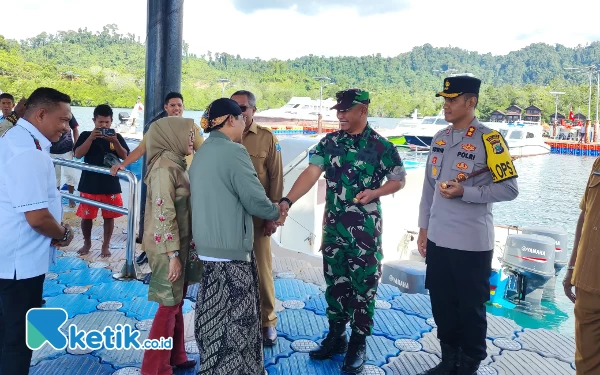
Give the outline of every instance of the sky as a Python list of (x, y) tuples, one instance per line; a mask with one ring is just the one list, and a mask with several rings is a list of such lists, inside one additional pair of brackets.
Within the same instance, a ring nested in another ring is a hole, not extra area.
[[(248, 58), (276, 59), (290, 59), (311, 54), (321, 56), (360, 56), (380, 53), (384, 56), (395, 56), (427, 43), (437, 47), (458, 47), (466, 50), (503, 55), (533, 43), (561, 44), (570, 47), (600, 41), (600, 27), (584, 16), (600, 14), (600, 1), (582, 0), (466, 0), (458, 1), (436, 0), (185, 0), (183, 38), (189, 45), (189, 52), (201, 55), (208, 51), (223, 52)], [(10, 3), (10, 17), (2, 17), (0, 35), (19, 40), (35, 36), (42, 32), (53, 33), (60, 30), (75, 30), (86, 27), (92, 31), (99, 31), (106, 24), (117, 24), (120, 33), (133, 33), (145, 40), (147, 11), (147, 0), (52, 0), (18, 0)]]

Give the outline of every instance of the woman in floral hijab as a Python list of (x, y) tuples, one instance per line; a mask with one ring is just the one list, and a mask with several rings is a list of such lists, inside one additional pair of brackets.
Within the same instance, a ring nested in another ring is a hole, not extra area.
[(143, 245), (148, 256), (149, 264), (153, 272), (149, 288), (148, 300), (160, 303), (155, 316), (148, 339), (173, 338), (172, 350), (145, 350), (141, 371), (142, 375), (171, 375), (173, 371), (172, 366), (186, 369), (195, 367), (196, 361), (188, 360), (184, 345), (184, 322), (182, 312), (183, 300), (186, 294), (188, 277), (185, 271), (189, 264), (191, 236), (190, 185), (186, 167), (185, 157), (193, 152), (194, 137), (193, 128), (193, 120), (176, 117), (168, 117), (160, 120), (153, 124), (146, 135), (147, 143), (148, 171), (145, 177), (147, 192)]

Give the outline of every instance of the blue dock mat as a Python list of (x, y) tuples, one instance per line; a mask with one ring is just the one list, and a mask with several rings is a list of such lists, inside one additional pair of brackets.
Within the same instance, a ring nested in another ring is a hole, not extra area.
[(431, 331), (431, 326), (427, 325), (425, 319), (423, 319), (414, 315), (410, 315), (398, 310), (387, 310), (375, 309), (373, 334), (384, 336), (391, 340), (404, 339), (409, 339), (418, 340), (425, 333)]
[[(48, 342), (39, 349), (32, 351), (32, 358), (29, 366), (34, 366), (45, 360), (49, 360), (57, 358), (62, 355), (66, 354), (66, 350), (57, 350), (52, 347)], [(63, 328), (64, 330), (64, 325)]]
[(304, 301), (313, 296), (316, 296), (321, 293), (317, 286), (312, 284), (306, 283), (300, 280), (294, 279), (277, 279), (274, 281), (276, 298), (282, 301), (291, 300), (297, 300)]
[(89, 355), (80, 356), (68, 355), (64, 355), (55, 359), (42, 361), (37, 365), (30, 368), (29, 375), (55, 375), (59, 374), (72, 375), (112, 375), (115, 370), (111, 365), (100, 363), (100, 359)]
[[(63, 328), (68, 327), (72, 324), (76, 325), (78, 330), (83, 331), (99, 330), (102, 331), (106, 327), (115, 327), (118, 325), (127, 325), (134, 327), (138, 322), (135, 318), (127, 317), (123, 312), (115, 311), (97, 311), (89, 314), (79, 315), (67, 321), (63, 326)], [(66, 335), (68, 335), (68, 333), (65, 328)]]
[(51, 297), (63, 294), (64, 290), (67, 286), (59, 284), (57, 280), (45, 280), (43, 286), (43, 297)]
[(57, 273), (61, 273), (69, 271), (82, 270), (88, 268), (87, 262), (80, 258), (76, 257), (58, 257), (56, 260), (56, 264), (49, 266), (49, 272)]
[(574, 338), (561, 335), (546, 329), (524, 329), (524, 332), (517, 332), (517, 338), (514, 340), (522, 345), (522, 349), (535, 352), (545, 357), (551, 358), (555, 358), (568, 363), (573, 362), (575, 358), (575, 342)]
[(494, 361), (488, 367), (495, 369), (499, 375), (519, 375), (542, 374), (576, 374), (572, 368), (570, 363), (565, 362), (552, 358), (545, 358), (536, 353), (522, 350), (523, 351), (504, 351), (498, 356), (494, 356)]
[(266, 368), (269, 375), (311, 375), (315, 374), (324, 375), (339, 375), (341, 372), (342, 362), (331, 360), (312, 360), (307, 353), (295, 353), (288, 357), (279, 359), (276, 365), (272, 365)]
[[(117, 369), (128, 367), (141, 367), (143, 356), (145, 351), (143, 350), (132, 349), (126, 350), (109, 350), (105, 348), (93, 352), (93, 354), (101, 358), (101, 362), (113, 365)], [(149, 331), (141, 331), (139, 338), (140, 344), (143, 340), (148, 339)]]
[[(367, 364), (373, 365), (379, 367), (387, 363), (388, 358), (394, 357), (398, 355), (400, 351), (395, 345), (395, 342), (383, 336), (373, 335), (367, 337)], [(343, 362), (345, 355), (341, 354), (337, 354), (332, 358), (337, 361)], [(348, 328), (347, 332), (350, 338), (351, 332)], [(318, 341), (321, 343), (322, 339)]]
[(148, 296), (148, 286), (139, 281), (120, 281), (116, 282), (104, 283), (93, 285), (85, 294), (102, 302), (109, 301), (117, 301), (130, 300), (136, 297)]
[[(133, 317), (139, 320), (153, 319), (159, 306), (158, 302), (148, 301), (147, 297), (135, 297), (130, 300), (119, 301), (124, 305), (118, 310), (125, 313), (128, 317)], [(182, 309), (184, 314), (192, 310), (192, 302), (188, 300), (184, 300), (184, 304)]]
[(113, 281), (112, 275), (112, 271), (107, 269), (101, 268), (102, 269), (85, 268), (87, 269), (78, 270), (66, 273), (60, 273), (58, 279), (59, 283), (68, 286), (85, 286), (98, 284), (103, 283), (108, 283)]
[(523, 331), (523, 328), (518, 325), (513, 321), (504, 317), (496, 316), (487, 313), (487, 331), (486, 335), (489, 339), (493, 340), (497, 338), (507, 338), (511, 339), (515, 337), (517, 332)]
[(437, 355), (421, 352), (402, 352), (399, 356), (391, 359), (390, 362), (382, 367), (386, 375), (416, 375), (426, 371), (436, 366), (441, 360)]
[(327, 303), (324, 294), (321, 294), (317, 296), (313, 296), (305, 302), (305, 309), (312, 311), (316, 314), (321, 315), (326, 315)]
[(187, 294), (186, 294), (185, 298), (191, 300), (192, 302), (196, 302), (197, 298), (197, 296), (200, 284), (194, 284), (188, 286)]
[(276, 363), (277, 359), (284, 357), (289, 357), (294, 351), (291, 347), (292, 342), (282, 337), (278, 337), (277, 342), (274, 346), (270, 347), (266, 346), (263, 346), (263, 353), (265, 367), (266, 366)]
[(400, 310), (408, 314), (415, 315), (419, 316), (426, 319), (432, 317), (431, 303), (429, 295), (419, 294), (406, 294), (396, 297), (392, 300), (390, 302), (392, 309)]
[(61, 294), (54, 297), (50, 297), (46, 298), (46, 303), (43, 308), (62, 308), (66, 310), (70, 319), (78, 315), (91, 313), (97, 310), (98, 301), (94, 299), (90, 299), (88, 296), (80, 294)]
[(376, 298), (377, 299), (381, 300), (390, 301), (396, 297), (402, 295), (402, 293), (399, 288), (389, 284), (386, 284), (380, 283), (378, 287)]
[(323, 316), (317, 315), (310, 311), (301, 309), (303, 310), (284, 310), (278, 314), (278, 319), (276, 328), (280, 336), (292, 341), (300, 339), (306, 339), (315, 341), (324, 337), (324, 332), (329, 329), (327, 318)]

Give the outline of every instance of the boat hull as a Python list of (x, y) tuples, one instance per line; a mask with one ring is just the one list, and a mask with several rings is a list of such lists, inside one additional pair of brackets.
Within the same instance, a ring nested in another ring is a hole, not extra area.
[(433, 137), (431, 136), (423, 136), (409, 135), (405, 135), (404, 137), (406, 141), (406, 144), (410, 145), (414, 145), (420, 147), (429, 147), (431, 144)]

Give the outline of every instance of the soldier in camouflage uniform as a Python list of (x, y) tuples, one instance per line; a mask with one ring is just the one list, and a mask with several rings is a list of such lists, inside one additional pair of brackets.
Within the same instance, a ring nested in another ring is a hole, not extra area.
[[(369, 98), (369, 93), (362, 90), (352, 89), (337, 93), (337, 104), (332, 108), (337, 110), (341, 130), (327, 135), (319, 142), (310, 160), (310, 165), (299, 177), (287, 196), (280, 201), (281, 213), (286, 213), (292, 203), (308, 192), (324, 171), (327, 187), (321, 250), (323, 254), (324, 274), (327, 285), (325, 295), (328, 306), (327, 311), (330, 327), (328, 335), (319, 348), (311, 352), (310, 356), (315, 359), (330, 358), (333, 354), (347, 352), (342, 371), (353, 373), (361, 372), (366, 358), (366, 336), (371, 335), (376, 292), (381, 275), (381, 261), (383, 257), (381, 246), (382, 227), (380, 197), (396, 192), (404, 186), (406, 173), (399, 155), (393, 144), (373, 130), (367, 121)], [(351, 321), (352, 335), (348, 346), (345, 328), (347, 321)], [(385, 177), (388, 181), (382, 185)]]

